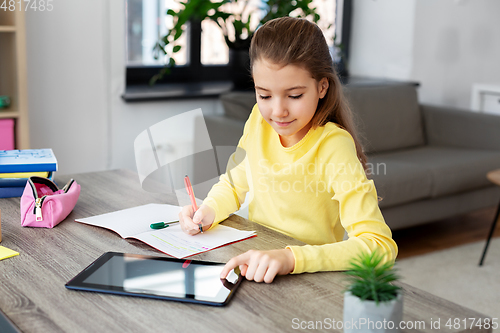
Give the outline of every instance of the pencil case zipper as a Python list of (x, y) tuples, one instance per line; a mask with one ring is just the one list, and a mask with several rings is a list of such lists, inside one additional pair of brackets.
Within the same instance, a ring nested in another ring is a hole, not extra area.
[(46, 197), (46, 195), (41, 198), (37, 198), (35, 202), (34, 212), (36, 217), (36, 221), (41, 221), (43, 220), (42, 211), (42, 204), (44, 200)]
[[(44, 201), (48, 195), (45, 195), (40, 198), (38, 196), (36, 189), (36, 187), (33, 182), (31, 178), (29, 180), (31, 188), (32, 188), (34, 199), (35, 197), (35, 204), (33, 213), (34, 213), (36, 217), (36, 221), (41, 221), (43, 220), (42, 209), (42, 205)], [(48, 179), (44, 178), (39, 178), (44, 180), (42, 181), (55, 192), (58, 191), (57, 185), (55, 183)], [(74, 182), (74, 179), (71, 179), (62, 189), (64, 193), (67, 193), (70, 188)]]

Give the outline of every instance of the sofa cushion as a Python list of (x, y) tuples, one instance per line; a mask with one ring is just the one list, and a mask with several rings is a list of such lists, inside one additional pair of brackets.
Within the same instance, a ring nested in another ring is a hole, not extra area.
[(248, 119), (253, 107), (256, 103), (256, 97), (255, 92), (230, 92), (220, 96), (220, 99), (223, 105), (225, 115), (233, 119), (244, 121)]
[(382, 152), (418, 146), (425, 144), (424, 138), (423, 123), (417, 97), (416, 86), (408, 84), (395, 84), (382, 86), (346, 86), (345, 91), (351, 106), (359, 134), (361, 143), (366, 153)]
[(431, 174), (426, 168), (419, 165), (408, 162), (402, 159), (398, 159), (397, 156), (390, 156), (394, 158), (386, 158), (385, 154), (378, 154), (369, 157), (369, 167), (372, 172), (370, 178), (374, 180), (378, 196), (383, 199), (378, 203), (381, 208), (389, 207), (407, 203), (417, 200), (429, 198), (431, 194), (432, 184), (432, 178)]
[[(480, 150), (435, 146), (427, 146), (407, 150), (376, 154), (369, 157), (369, 165), (377, 169), (377, 163), (386, 163), (386, 173), (380, 172), (372, 177), (374, 181), (380, 196), (385, 197), (380, 206), (385, 207), (404, 203), (409, 201), (409, 197), (416, 199), (424, 196), (427, 191), (428, 197), (433, 198), (455, 194), (484, 187), (491, 185), (486, 178), (486, 173), (500, 166), (500, 151)], [(411, 195), (405, 192), (409, 190), (416, 191)], [(378, 165), (379, 170), (383, 169)]]

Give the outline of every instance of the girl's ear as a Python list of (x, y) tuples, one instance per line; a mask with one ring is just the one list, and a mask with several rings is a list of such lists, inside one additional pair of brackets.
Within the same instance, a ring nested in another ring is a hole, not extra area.
[(327, 92), (329, 87), (329, 83), (327, 78), (325, 77), (319, 81), (318, 86), (319, 95), (320, 99), (324, 98)]

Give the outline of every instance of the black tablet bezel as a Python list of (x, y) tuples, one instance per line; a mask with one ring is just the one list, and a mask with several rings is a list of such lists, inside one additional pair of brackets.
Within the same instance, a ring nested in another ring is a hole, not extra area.
[[(111, 252), (106, 252), (64, 285), (67, 289), (105, 293), (130, 296), (150, 298), (164, 300), (168, 300), (208, 305), (223, 306), (227, 304), (234, 294), (243, 279), (238, 267), (233, 271), (237, 274), (238, 278), (234, 284), (225, 279), (221, 281), (223, 286), (228, 292), (223, 298), (211, 297), (207, 297), (204, 299), (194, 298), (196, 295), (189, 294), (184, 297), (178, 297), (167, 295), (154, 294), (149, 291), (138, 292), (126, 291), (121, 287), (106, 285), (89, 283), (83, 282), (99, 268), (112, 258), (116, 256), (127, 257), (149, 260), (158, 260), (163, 261), (184, 263), (187, 259), (179, 259), (164, 257), (141, 255), (127, 253)], [(224, 265), (224, 263), (203, 261), (191, 260), (191, 264), (195, 264), (207, 266), (214, 265)]]

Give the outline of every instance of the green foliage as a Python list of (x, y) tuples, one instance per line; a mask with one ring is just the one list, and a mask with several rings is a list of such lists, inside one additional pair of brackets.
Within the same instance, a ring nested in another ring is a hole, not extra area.
[[(249, 48), (252, 35), (258, 27), (268, 21), (279, 17), (288, 16), (293, 12), (293, 16), (303, 18), (310, 17), (314, 22), (318, 22), (320, 15), (316, 12), (316, 8), (312, 6), (312, 0), (264, 0), (262, 9), (265, 14), (257, 27), (251, 27), (251, 17), (257, 13), (246, 10), (249, 0), (222, 0), (218, 2), (213, 2), (209, 0), (188, 0), (185, 2), (178, 2), (184, 7), (177, 11), (170, 9), (166, 13), (173, 18), (174, 25), (172, 29), (156, 43), (153, 50), (153, 54), (156, 60), (162, 55), (166, 55), (170, 56), (170, 61), (161, 71), (151, 79), (150, 84), (154, 84), (159, 79), (170, 72), (169, 67), (175, 66), (175, 62), (171, 56), (180, 51), (182, 47), (176, 43), (186, 30), (186, 24), (190, 21), (195, 21), (200, 22), (206, 19), (211, 20), (217, 24), (223, 33), (226, 43), (230, 49), (240, 50)], [(240, 13), (230, 13), (224, 11), (224, 5), (229, 3), (238, 4), (243, 4), (242, 9)], [(173, 44), (172, 51), (168, 51), (169, 44)], [(230, 36), (230, 31), (234, 31), (234, 36)]]
[(387, 262), (383, 263), (384, 255), (375, 251), (371, 253), (363, 252), (358, 257), (353, 259), (350, 264), (349, 270), (345, 272), (351, 284), (347, 289), (353, 295), (358, 297), (362, 300), (368, 300), (375, 301), (377, 305), (381, 302), (389, 301), (396, 298), (401, 287), (391, 284), (400, 278), (392, 267), (392, 262)]

